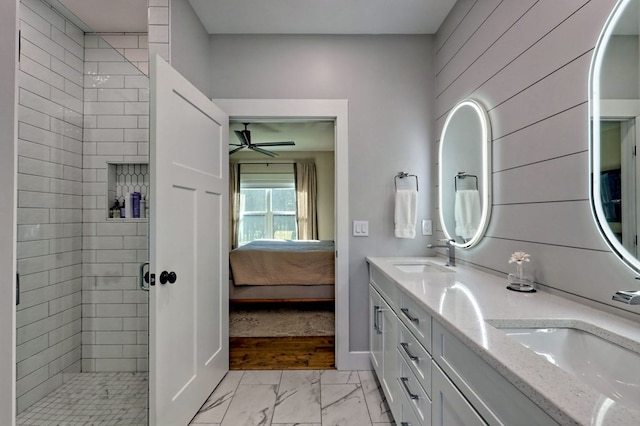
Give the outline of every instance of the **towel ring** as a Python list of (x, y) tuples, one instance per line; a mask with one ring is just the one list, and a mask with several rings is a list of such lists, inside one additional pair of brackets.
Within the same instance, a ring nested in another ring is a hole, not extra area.
[(416, 191), (419, 191), (418, 177), (417, 176), (413, 174), (409, 174), (406, 172), (400, 172), (395, 176), (394, 180), (395, 188), (396, 192), (398, 189), (398, 179), (403, 179), (409, 177), (413, 177), (415, 180), (416, 187)]
[(475, 180), (475, 189), (478, 190), (478, 178), (476, 175), (465, 173), (467, 172), (458, 172), (458, 173), (454, 178), (454, 183), (455, 191), (457, 191), (457, 183), (458, 179), (464, 179), (468, 177), (474, 178)]

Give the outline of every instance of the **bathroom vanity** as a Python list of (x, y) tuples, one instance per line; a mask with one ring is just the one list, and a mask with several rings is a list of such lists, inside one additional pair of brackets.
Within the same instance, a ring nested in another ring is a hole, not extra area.
[[(604, 355), (601, 360), (581, 359), (595, 353), (611, 354), (610, 348), (615, 346), (628, 361), (640, 360), (640, 328), (637, 323), (543, 292), (525, 294), (506, 290), (506, 279), (463, 266), (449, 268), (438, 258), (367, 258), (369, 266), (370, 322), (370, 355), (372, 364), (397, 425), (553, 425), (562, 424), (635, 425), (640, 422), (638, 407), (640, 378), (609, 366), (617, 362)], [(569, 362), (563, 364), (562, 355), (568, 349), (558, 344), (558, 338), (566, 340), (567, 346), (576, 349)], [(526, 341), (527, 332), (535, 339)], [(572, 333), (550, 333), (555, 330)], [(622, 387), (611, 388), (613, 382)], [(546, 340), (553, 335), (555, 340)]]

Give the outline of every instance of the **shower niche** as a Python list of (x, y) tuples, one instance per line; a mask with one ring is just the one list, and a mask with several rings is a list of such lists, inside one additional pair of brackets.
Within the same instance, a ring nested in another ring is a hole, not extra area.
[(149, 167), (148, 163), (108, 163), (107, 168), (107, 190), (106, 215), (109, 220), (139, 220), (144, 221), (148, 220), (149, 214), (149, 194), (150, 182)]

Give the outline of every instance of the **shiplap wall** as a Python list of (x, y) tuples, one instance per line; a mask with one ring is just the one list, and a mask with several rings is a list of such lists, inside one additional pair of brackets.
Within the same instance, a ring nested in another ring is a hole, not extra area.
[[(598, 231), (591, 214), (589, 198), (588, 111), (588, 81), (590, 64), (596, 40), (616, 0), (555, 0), (483, 1), (459, 0), (436, 35), (436, 76), (435, 80), (437, 149), (443, 124), (450, 109), (461, 99), (471, 97), (481, 102), (487, 109), (491, 120), (493, 153), (493, 206), (490, 224), (485, 237), (477, 247), (459, 253), (460, 259), (502, 274), (509, 271), (508, 258), (514, 250), (524, 250), (532, 255), (531, 268), (538, 283), (606, 308), (635, 309), (610, 301), (615, 290), (639, 287), (633, 275), (610, 251)], [(442, 229), (438, 226), (437, 233), (442, 236)]]

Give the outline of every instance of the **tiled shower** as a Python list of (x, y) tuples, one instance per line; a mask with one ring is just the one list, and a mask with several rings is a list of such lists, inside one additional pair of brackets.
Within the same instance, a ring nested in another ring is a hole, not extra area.
[(117, 198), (132, 190), (148, 196), (149, 111), (147, 35), (143, 34), (88, 35), (41, 0), (22, 0), (20, 8), (21, 47), (19, 80), (18, 145), (18, 271), (20, 275), (20, 302), (17, 308), (17, 413), (26, 413), (44, 397), (85, 372), (102, 383), (117, 372), (136, 378), (145, 383), (148, 366), (148, 294), (138, 288), (139, 265), (148, 260), (148, 221), (143, 212), (140, 218), (109, 218), (109, 209)]

